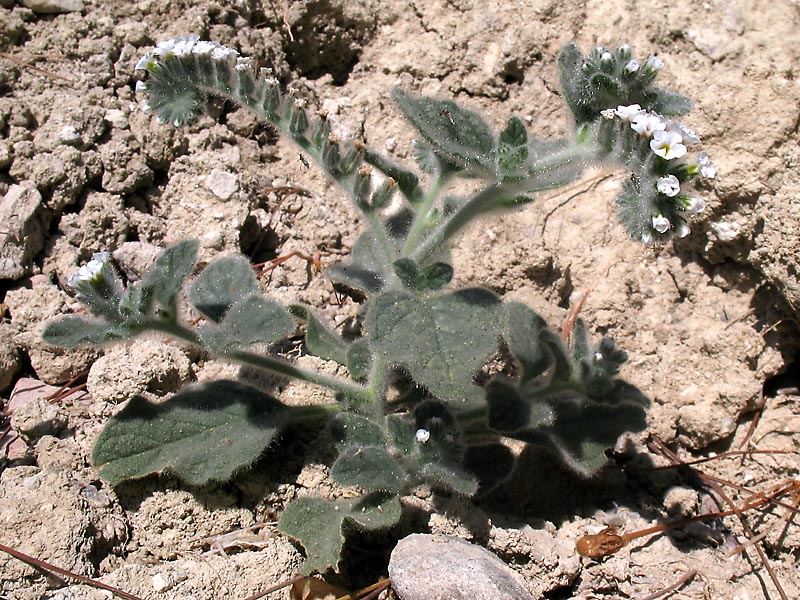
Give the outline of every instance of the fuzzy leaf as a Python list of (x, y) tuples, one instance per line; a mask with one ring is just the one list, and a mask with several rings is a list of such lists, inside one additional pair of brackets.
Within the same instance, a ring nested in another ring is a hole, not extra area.
[(603, 466), (607, 461), (605, 450), (614, 446), (618, 438), (624, 433), (642, 431), (647, 428), (645, 408), (641, 403), (624, 401), (614, 405), (591, 401), (581, 404), (568, 401), (559, 403), (554, 407), (558, 417), (553, 427), (543, 432), (549, 439), (552, 446), (572, 469), (583, 475), (591, 475)]
[(654, 88), (649, 92), (653, 95), (647, 98), (647, 105), (650, 110), (668, 116), (685, 114), (691, 110), (692, 106), (692, 102), (689, 98), (677, 93), (660, 88)]
[(540, 339), (542, 331), (547, 329), (547, 324), (542, 318), (526, 305), (516, 302), (505, 303), (507, 323), (504, 337), (510, 351), (522, 366), (521, 383), (524, 383), (539, 376), (545, 372), (552, 363), (552, 357)]
[(116, 339), (124, 337), (118, 328), (110, 324), (100, 320), (71, 315), (67, 315), (46, 323), (42, 336), (44, 341), (51, 345), (61, 347), (72, 347), (85, 344), (97, 345), (109, 340)]
[(376, 272), (353, 263), (341, 263), (330, 267), (326, 271), (326, 275), (332, 282), (343, 284), (351, 288), (362, 291), (366, 294), (379, 292), (383, 285), (383, 278)]
[(349, 446), (340, 455), (333, 465), (331, 472), (332, 477), (341, 485), (357, 486), (370, 491), (386, 491), (400, 494), (406, 486), (406, 475), (395, 460), (383, 448), (369, 447)]
[(467, 448), (463, 461), (464, 467), (478, 478), (482, 494), (487, 492), (509, 479), (515, 465), (515, 457), (507, 446), (498, 443), (480, 446), (471, 446)]
[(164, 471), (174, 472), (189, 484), (200, 485), (212, 481), (224, 481), (254, 461), (270, 443), (290, 414), (290, 409), (272, 397), (254, 388), (232, 381), (218, 381), (186, 388), (168, 400), (155, 404), (140, 396), (133, 397), (123, 410), (111, 419), (99, 436), (93, 451), (93, 463), (104, 479), (115, 485), (125, 479), (141, 477)]
[(368, 163), (374, 166), (382, 172), (396, 181), (401, 192), (412, 204), (418, 203), (422, 198), (423, 193), (419, 185), (419, 180), (417, 175), (410, 171), (377, 153), (367, 148), (365, 149), (364, 160)]
[(376, 531), (390, 528), (400, 521), (401, 513), (401, 506), (398, 495), (376, 492), (353, 501), (348, 500), (333, 502), (320, 498), (310, 497), (302, 497), (295, 500), (287, 506), (278, 523), (279, 530), (300, 542), (305, 549), (307, 558), (301, 570), (304, 575), (315, 571), (322, 573), (328, 568), (338, 569), (342, 551), (346, 538), (345, 532), (349, 532), (355, 529), (363, 531)]
[(330, 433), (340, 450), (350, 447), (385, 446), (386, 439), (381, 428), (371, 420), (356, 414), (347, 412), (340, 412), (329, 421)]
[(366, 340), (360, 339), (353, 342), (349, 347), (346, 360), (346, 365), (352, 378), (358, 381), (364, 380), (368, 377), (372, 362), (372, 353)]
[(392, 444), (394, 448), (400, 451), (405, 455), (410, 455), (418, 451), (415, 435), (417, 428), (413, 419), (409, 418), (408, 414), (391, 414), (386, 417), (387, 423), (387, 427)]
[(190, 300), (199, 311), (212, 320), (219, 323), (233, 304), (260, 292), (259, 286), (251, 265), (245, 257), (241, 256), (224, 257), (209, 264), (198, 277), (194, 279), (190, 287)]
[(353, 520), (361, 530), (376, 531), (390, 528), (399, 522), (401, 515), (401, 507), (399, 495), (381, 492), (377, 492), (368, 495), (356, 501), (352, 506), (349, 513), (346, 517), (346, 521)]
[(246, 348), (253, 344), (270, 344), (291, 334), (295, 329), (295, 323), (287, 309), (278, 303), (258, 295), (254, 295), (235, 303), (226, 313), (219, 325), (209, 325), (200, 329), (200, 337), (208, 347), (218, 352), (223, 352)]
[(329, 567), (337, 569), (345, 538), (342, 532), (343, 511), (341, 505), (321, 498), (309, 497), (301, 497), (289, 503), (279, 520), (278, 526), (279, 530), (300, 542), (305, 549), (307, 558), (300, 572), (307, 574), (316, 571), (322, 573)]
[(428, 298), (418, 298), (404, 292), (393, 291), (382, 294), (369, 303), (366, 322), (372, 345), (391, 363), (406, 367), (416, 381), (429, 389), (434, 395), (443, 400), (463, 400), (475, 397), (479, 389), (471, 383), (473, 374), (497, 348), (497, 338), (500, 332), (500, 300), (486, 289), (471, 288)]
[(323, 322), (314, 311), (307, 307), (297, 304), (289, 305), (289, 312), (295, 317), (306, 321), (306, 331), (305, 340), (307, 348), (313, 355), (345, 365), (347, 364), (347, 360), (349, 345), (342, 337)]
[(526, 161), (528, 157), (528, 144), (527, 131), (523, 123), (518, 117), (512, 116), (508, 121), (506, 127), (500, 134), (499, 138), (498, 157), (498, 161), (501, 173), (505, 176), (516, 174), (518, 170)]
[(439, 462), (430, 462), (422, 465), (417, 473), (418, 478), (435, 488), (470, 497), (474, 495), (478, 489), (478, 482), (475, 477), (459, 468)]
[(419, 291), (434, 290), (438, 290), (444, 287), (452, 280), (453, 274), (453, 269), (451, 265), (443, 262), (436, 262), (421, 269), (417, 278), (416, 289)]
[(406, 288), (413, 289), (416, 287), (419, 274), (419, 267), (413, 259), (405, 258), (397, 259), (393, 264), (394, 272)]
[(486, 399), (488, 406), (488, 424), (491, 429), (500, 433), (510, 435), (520, 431), (530, 431), (552, 425), (555, 418), (553, 411), (548, 405), (542, 402), (537, 402), (532, 398), (526, 398), (521, 394), (516, 386), (509, 382), (494, 378), (486, 387)]
[(422, 137), (433, 149), (435, 153), (446, 161), (467, 169), (478, 166), (493, 173), (495, 172), (495, 140), (489, 125), (476, 113), (461, 107), (451, 100), (440, 100), (424, 96), (416, 97), (396, 88), (393, 93), (393, 97), (401, 111), (420, 133)]
[(144, 293), (150, 293), (155, 301), (165, 307), (172, 307), (185, 279), (189, 276), (194, 268), (199, 244), (198, 240), (185, 240), (168, 247), (156, 260), (151, 268), (142, 280), (141, 288)]

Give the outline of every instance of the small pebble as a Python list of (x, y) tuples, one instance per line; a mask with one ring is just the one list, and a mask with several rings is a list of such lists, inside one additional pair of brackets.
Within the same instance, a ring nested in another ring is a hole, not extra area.
[(227, 201), (238, 191), (239, 185), (238, 178), (235, 174), (216, 168), (214, 168), (206, 178), (205, 183), (205, 187), (209, 190), (222, 201)]

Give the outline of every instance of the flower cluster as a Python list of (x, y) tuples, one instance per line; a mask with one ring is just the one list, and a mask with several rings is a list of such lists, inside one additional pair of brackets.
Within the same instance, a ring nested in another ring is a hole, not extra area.
[[(701, 212), (705, 206), (705, 202), (702, 198), (691, 197), (681, 193), (681, 183), (698, 175), (707, 178), (715, 178), (716, 168), (706, 152), (699, 152), (694, 163), (676, 162), (687, 155), (689, 146), (700, 143), (700, 137), (682, 123), (665, 117), (655, 112), (647, 111), (637, 104), (603, 110), (602, 116), (610, 120), (616, 119), (636, 133), (649, 147), (651, 154), (650, 161), (659, 175), (655, 183), (660, 205), (666, 203), (677, 211)], [(691, 231), (682, 218), (670, 217), (656, 206), (651, 217), (652, 227), (658, 234), (667, 234), (672, 228), (679, 237), (685, 237)], [(646, 243), (652, 243), (652, 233), (645, 232), (642, 239)]]
[(94, 253), (91, 261), (79, 268), (77, 272), (72, 275), (68, 280), (68, 284), (71, 288), (76, 289), (87, 283), (90, 284), (99, 282), (101, 280), (104, 268), (110, 259), (110, 254), (107, 252)]

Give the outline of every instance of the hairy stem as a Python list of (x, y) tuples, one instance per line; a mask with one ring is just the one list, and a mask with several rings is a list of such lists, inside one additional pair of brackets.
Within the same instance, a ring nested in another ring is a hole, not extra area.
[[(372, 399), (371, 390), (363, 385), (339, 379), (311, 370), (302, 368), (281, 359), (245, 351), (231, 351), (223, 354), (223, 357), (242, 364), (246, 364), (267, 370), (282, 375), (318, 385), (361, 401), (368, 401)], [(202, 342), (192, 330), (175, 323), (158, 320), (151, 320), (144, 324), (143, 329), (153, 329), (181, 339), (195, 345), (203, 347)]]
[(434, 204), (444, 186), (449, 178), (449, 173), (441, 169), (433, 185), (426, 195), (421, 204), (417, 207), (412, 225), (407, 237), (402, 252), (402, 256), (408, 256), (414, 249), (418, 243), (419, 239), (430, 225), (429, 221)]

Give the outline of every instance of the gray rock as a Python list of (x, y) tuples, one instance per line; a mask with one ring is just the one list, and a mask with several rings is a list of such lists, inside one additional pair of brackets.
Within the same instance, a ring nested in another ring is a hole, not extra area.
[(454, 537), (420, 534), (413, 534), (400, 541), (392, 553), (389, 565), (389, 574), (394, 590), (402, 600), (502, 600), (535, 600), (524, 587), (520, 576), (497, 557), (483, 548)]
[(9, 400), (9, 408), (11, 412), (11, 424), (13, 428), (29, 440), (36, 439), (46, 435), (54, 435), (63, 430), (67, 422), (66, 415), (60, 412), (58, 406), (48, 401), (46, 397), (60, 388), (49, 386), (37, 380), (28, 378), (21, 378), (16, 384)]
[(30, 274), (33, 259), (43, 248), (45, 234), (49, 224), (49, 213), (42, 203), (42, 197), (33, 186), (19, 185), (15, 184), (10, 187), (0, 203), (0, 279), (16, 280)]
[(239, 186), (238, 177), (234, 174), (218, 168), (213, 168), (205, 180), (205, 187), (211, 191), (216, 197), (223, 201), (228, 201), (238, 190)]
[(4, 323), (0, 323), (0, 393), (8, 388), (21, 367), (20, 356), (18, 350), (14, 344), (9, 326)]
[(45, 14), (54, 14), (83, 11), (84, 7), (83, 0), (19, 0), (22, 5), (36, 13)]

